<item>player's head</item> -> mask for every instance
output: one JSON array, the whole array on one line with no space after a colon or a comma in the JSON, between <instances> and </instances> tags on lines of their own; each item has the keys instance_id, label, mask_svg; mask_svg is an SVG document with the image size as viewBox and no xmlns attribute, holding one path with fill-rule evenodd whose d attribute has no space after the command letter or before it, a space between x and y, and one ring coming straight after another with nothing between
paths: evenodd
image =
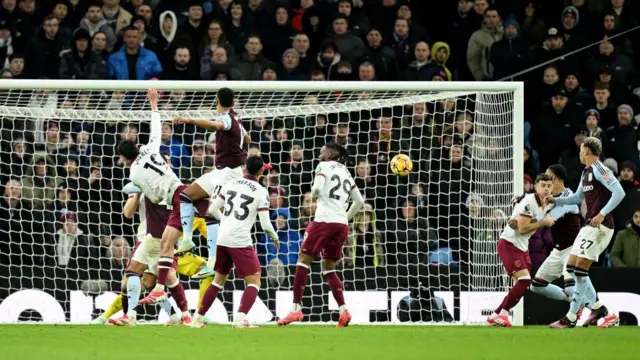
<instances>
[{"instance_id":1,"label":"player's head","mask_svg":"<svg viewBox=\"0 0 640 360\"><path fill-rule=\"evenodd\" d=\"M121 160L125 165L131 164L137 157L139 153L139 149L137 144L130 140L123 140L118 146L117 150Z\"/></svg>"},{"instance_id":2,"label":"player's head","mask_svg":"<svg viewBox=\"0 0 640 360\"><path fill-rule=\"evenodd\" d=\"M345 148L341 145L335 142L331 142L324 145L321 149L319 157L320 161L334 161L342 163L346 163L347 157L347 152Z\"/></svg>"},{"instance_id":3,"label":"player's head","mask_svg":"<svg viewBox=\"0 0 640 360\"><path fill-rule=\"evenodd\" d=\"M543 199L551 195L553 191L553 181L551 176L545 173L542 173L536 176L535 183L535 190L539 197Z\"/></svg>"},{"instance_id":4,"label":"player's head","mask_svg":"<svg viewBox=\"0 0 640 360\"><path fill-rule=\"evenodd\" d=\"M255 156L249 156L247 159L245 170L246 170L246 174L258 178L263 175L264 169L264 163L261 157L257 156L253 155Z\"/></svg>"},{"instance_id":5,"label":"player's head","mask_svg":"<svg viewBox=\"0 0 640 360\"><path fill-rule=\"evenodd\" d=\"M556 185L564 187L564 184L568 177L567 172L565 167L559 164L555 164L548 167L545 173L551 177L555 187L555 185Z\"/></svg>"},{"instance_id":6,"label":"player's head","mask_svg":"<svg viewBox=\"0 0 640 360\"><path fill-rule=\"evenodd\" d=\"M217 94L217 107L221 110L227 109L233 107L234 103L234 97L235 95L233 90L225 87L220 89Z\"/></svg>"},{"instance_id":7,"label":"player's head","mask_svg":"<svg viewBox=\"0 0 640 360\"><path fill-rule=\"evenodd\" d=\"M588 137L584 139L583 143L580 148L579 158L581 163L588 166L597 160L600 156L602 152L602 143L598 138L594 137Z\"/></svg>"}]
</instances>

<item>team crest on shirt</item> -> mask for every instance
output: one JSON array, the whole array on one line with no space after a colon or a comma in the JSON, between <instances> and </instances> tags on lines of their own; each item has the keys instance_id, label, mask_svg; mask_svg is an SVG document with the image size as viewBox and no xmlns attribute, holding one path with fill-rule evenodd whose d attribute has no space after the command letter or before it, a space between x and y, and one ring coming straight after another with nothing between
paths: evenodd
<instances>
[{"instance_id":1,"label":"team crest on shirt","mask_svg":"<svg viewBox=\"0 0 640 360\"><path fill-rule=\"evenodd\" d=\"M519 268L521 265L521 261L519 260L515 260L514 262L514 266Z\"/></svg>"}]
</instances>

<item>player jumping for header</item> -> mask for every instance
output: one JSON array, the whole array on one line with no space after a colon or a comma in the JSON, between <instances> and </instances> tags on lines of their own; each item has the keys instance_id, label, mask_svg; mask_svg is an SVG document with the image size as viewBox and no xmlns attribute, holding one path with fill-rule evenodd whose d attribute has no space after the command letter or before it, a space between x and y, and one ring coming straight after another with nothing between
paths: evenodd
<instances>
[{"instance_id":1,"label":"player jumping for header","mask_svg":"<svg viewBox=\"0 0 640 360\"><path fill-rule=\"evenodd\" d=\"M246 174L243 179L239 179L225 185L213 201L211 207L211 213L216 219L221 220L215 266L216 273L214 281L205 294L192 326L197 327L204 327L204 317L218 295L235 265L237 276L244 278L246 286L242 296L238 312L233 323L233 327L250 328L256 327L249 323L246 316L256 300L261 283L260 279L261 271L257 253L253 245L251 230L257 213L262 229L274 242L276 249L279 249L279 239L271 223L269 215L269 195L266 189L259 184L258 180L263 173L264 167L262 159L258 156L252 156L247 159ZM224 206L224 212L221 216L219 209Z\"/></svg>"},{"instance_id":2,"label":"player jumping for header","mask_svg":"<svg viewBox=\"0 0 640 360\"><path fill-rule=\"evenodd\" d=\"M158 109L158 93L156 89L148 89L148 98L152 109L150 129L150 138L148 143L139 148L137 144L132 141L126 140L119 144L118 149L121 160L125 166L130 166L130 179L135 186L140 189L145 198L153 205L159 205L160 203L176 205L174 200L184 186L160 154L162 125ZM132 264L135 268L128 269L126 275L127 279L128 313L134 315L139 296L141 292L141 283L140 276L150 263L146 260L136 259ZM165 251L165 243L163 238L162 247L162 258L157 262L158 274L164 274L162 285L166 282L167 276L173 265L173 247L175 243L171 244L171 251ZM170 287L172 295L178 304L186 304L184 289L176 277ZM159 301L167 299L165 293ZM164 221L159 221L160 226L164 226ZM145 244L152 245L152 241ZM185 319L188 323L191 319Z\"/></svg>"},{"instance_id":3,"label":"player jumping for header","mask_svg":"<svg viewBox=\"0 0 640 360\"><path fill-rule=\"evenodd\" d=\"M233 108L234 104L234 91L228 88L221 88L217 94L217 110L220 115L214 120L199 120L187 118L178 118L174 121L179 124L191 124L202 128L216 131L215 137L216 141L215 169L211 172L200 177L192 184L181 192L180 199L180 216L183 226L183 238L178 244L178 251L185 251L194 246L192 239L193 233L194 208L193 203L200 200L208 198L213 199L224 185L236 179L242 178L243 172L242 167L246 164L247 154L245 147L251 140ZM215 263L217 237L219 224L216 222L208 223L207 230L208 235L207 240L209 254L207 265L197 274L193 278L197 279L212 276L214 272L213 268Z\"/></svg>"},{"instance_id":4,"label":"player jumping for header","mask_svg":"<svg viewBox=\"0 0 640 360\"><path fill-rule=\"evenodd\" d=\"M234 91L228 88L223 88L218 91L217 97L217 107L221 115L213 121L178 118L175 122L190 124L205 128L218 130L216 134L216 169L198 179L192 185L179 187L174 193L173 197L169 203L173 205L173 210L162 237L162 256L158 264L158 275L157 284L151 293L139 302L144 304L160 302L166 298L165 285L168 271L173 263L174 248L179 239L184 235L183 242L187 244L192 244L193 220L197 212L198 216L205 217L209 203L209 196L215 195L221 189L222 185L243 176L242 168L246 162L247 153L243 145L247 139L246 132L237 118L232 108L234 101ZM209 254L208 265L192 278L204 278L212 275L214 271L211 267L215 262L215 255L217 239L217 226L207 226ZM179 246L178 251L185 251L185 247Z\"/></svg>"},{"instance_id":5,"label":"player jumping for header","mask_svg":"<svg viewBox=\"0 0 640 360\"><path fill-rule=\"evenodd\" d=\"M317 256L322 253L323 258L322 262L323 274L338 305L340 314L338 327L347 327L352 318L346 308L343 291L342 284L336 272L336 265L342 254L342 249L348 233L348 223L361 208L364 204L364 200L346 166L347 154L345 148L336 143L328 143L321 149L319 158L320 162L315 171L315 177L312 189L312 196L318 199L317 208L314 221L308 225L297 264L294 279L294 293L292 310L286 317L278 321L277 325L286 325L303 319L301 304L309 273L309 267ZM349 199L354 200L347 213Z\"/></svg>"},{"instance_id":6,"label":"player jumping for header","mask_svg":"<svg viewBox=\"0 0 640 360\"><path fill-rule=\"evenodd\" d=\"M514 279L515 283L496 310L487 320L490 325L498 326L511 327L512 325L508 317L509 310L516 306L529 287L531 280L530 272L531 264L528 248L529 239L538 228L552 226L557 220L545 214L545 198L552 194L552 178L545 174L539 174L535 181L535 193L526 195L514 208L511 218L517 220L516 230L507 224L500 236L497 247L498 254L509 276Z\"/></svg>"},{"instance_id":7,"label":"player jumping for header","mask_svg":"<svg viewBox=\"0 0 640 360\"><path fill-rule=\"evenodd\" d=\"M624 190L612 172L598 159L602 152L602 144L596 137L587 137L580 148L579 159L585 167L576 193L570 196L557 198L549 197L547 201L561 205L577 205L585 201L587 209L586 219L587 223L580 231L575 239L567 265L568 272L575 274L576 286L567 315L550 325L554 328L572 328L576 326L579 311L583 305L593 310L585 322L583 326L596 325L599 319L605 319L598 327L603 328L613 327L619 323L618 315L609 312L607 308L601 304L588 274L591 265L607 247L613 235L614 222L612 212L625 196Z\"/></svg>"}]
</instances>

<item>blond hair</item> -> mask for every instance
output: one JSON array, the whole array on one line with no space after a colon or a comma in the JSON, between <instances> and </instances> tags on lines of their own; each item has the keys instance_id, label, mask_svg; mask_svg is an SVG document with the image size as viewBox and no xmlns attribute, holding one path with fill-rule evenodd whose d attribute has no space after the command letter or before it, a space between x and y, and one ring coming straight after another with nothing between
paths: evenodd
<instances>
[{"instance_id":1,"label":"blond hair","mask_svg":"<svg viewBox=\"0 0 640 360\"><path fill-rule=\"evenodd\" d=\"M588 137L584 139L583 146L587 148L591 153L593 155L597 157L601 156L602 150L602 144L600 140L598 138L594 137Z\"/></svg>"}]
</instances>

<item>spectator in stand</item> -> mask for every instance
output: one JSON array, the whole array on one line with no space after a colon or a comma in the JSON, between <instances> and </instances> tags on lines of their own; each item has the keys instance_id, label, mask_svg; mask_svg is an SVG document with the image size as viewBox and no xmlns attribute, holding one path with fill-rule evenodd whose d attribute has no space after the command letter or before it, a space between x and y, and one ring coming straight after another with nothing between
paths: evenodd
<instances>
[{"instance_id":1,"label":"spectator in stand","mask_svg":"<svg viewBox=\"0 0 640 360\"><path fill-rule=\"evenodd\" d=\"M216 80L216 74L224 73L227 74L227 79L232 80L244 80L244 75L238 68L234 66L235 61L229 60L227 50L226 48L220 46L215 49L212 56L208 61L210 63L201 63L201 72L200 76L202 80Z\"/></svg>"},{"instance_id":2,"label":"spectator in stand","mask_svg":"<svg viewBox=\"0 0 640 360\"><path fill-rule=\"evenodd\" d=\"M613 43L605 36L599 46L599 53L591 57L586 64L586 71L596 82L603 69L608 69L611 73L611 78L610 91L620 100L627 102L629 90L628 88L630 77L634 72L632 61L628 56L617 51Z\"/></svg>"},{"instance_id":3,"label":"spectator in stand","mask_svg":"<svg viewBox=\"0 0 640 360\"><path fill-rule=\"evenodd\" d=\"M303 81L309 79L308 75L302 71L299 66L300 58L298 52L292 48L285 51L282 56L282 66L278 68L277 75L278 79L284 81Z\"/></svg>"},{"instance_id":4,"label":"spectator in stand","mask_svg":"<svg viewBox=\"0 0 640 360\"><path fill-rule=\"evenodd\" d=\"M585 124L589 137L595 137L602 140L603 136L603 129L599 126L600 122L600 115L597 109L589 109L585 114Z\"/></svg>"},{"instance_id":5,"label":"spectator in stand","mask_svg":"<svg viewBox=\"0 0 640 360\"><path fill-rule=\"evenodd\" d=\"M6 67L9 63L10 57L14 52L14 47L12 43L12 29L8 19L0 18L0 67Z\"/></svg>"},{"instance_id":6,"label":"spectator in stand","mask_svg":"<svg viewBox=\"0 0 640 360\"><path fill-rule=\"evenodd\" d=\"M603 31L604 35L610 38L621 32L620 25L617 21L616 15L614 11L606 11L603 20L604 22L603 27ZM629 38L625 37L619 37L613 41L615 46L628 56L632 56L634 52L633 45Z\"/></svg>"},{"instance_id":7,"label":"spectator in stand","mask_svg":"<svg viewBox=\"0 0 640 360\"><path fill-rule=\"evenodd\" d=\"M148 32L145 19L139 15L135 15L132 20L131 25L137 28L141 35L141 46L154 52L158 47L158 40L156 36Z\"/></svg>"},{"instance_id":8,"label":"spectator in stand","mask_svg":"<svg viewBox=\"0 0 640 360\"><path fill-rule=\"evenodd\" d=\"M22 180L22 199L28 203L30 208L37 210L44 210L55 198L55 190L58 184L56 165L52 157L46 155L41 153L35 153L32 159L32 166L27 171Z\"/></svg>"},{"instance_id":9,"label":"spectator in stand","mask_svg":"<svg viewBox=\"0 0 640 360\"><path fill-rule=\"evenodd\" d=\"M547 35L547 26L541 18L540 11L541 10L539 2L536 0L527 0L524 8L524 12L520 19L521 29L521 37L530 45L532 50L536 49L544 42Z\"/></svg>"},{"instance_id":10,"label":"spectator in stand","mask_svg":"<svg viewBox=\"0 0 640 360\"><path fill-rule=\"evenodd\" d=\"M640 182L636 179L637 171L637 167L632 161L625 161L620 166L620 172L619 181L625 191L625 197L614 211L614 218L616 225L616 230L620 230L624 228L627 221L632 216L634 211L638 208L638 204L640 204Z\"/></svg>"},{"instance_id":11,"label":"spectator in stand","mask_svg":"<svg viewBox=\"0 0 640 360\"><path fill-rule=\"evenodd\" d=\"M233 46L233 51L236 53L242 53L244 45L248 36L254 31L249 14L245 14L242 4L237 1L233 1L230 6L230 11L225 24L225 33L229 41Z\"/></svg>"},{"instance_id":12,"label":"spectator in stand","mask_svg":"<svg viewBox=\"0 0 640 360\"><path fill-rule=\"evenodd\" d=\"M69 13L69 9L70 3L66 0L56 0L52 13L56 18L59 22L60 25L59 32L62 36L68 39L72 37L73 30L77 27L77 22L72 24L72 17Z\"/></svg>"},{"instance_id":13,"label":"spectator in stand","mask_svg":"<svg viewBox=\"0 0 640 360\"><path fill-rule=\"evenodd\" d=\"M451 81L457 78L452 72L446 65L450 55L450 48L448 44L444 42L435 42L433 48L433 50L431 54L432 60L435 64L444 70L447 76L445 80L447 81Z\"/></svg>"},{"instance_id":14,"label":"spectator in stand","mask_svg":"<svg viewBox=\"0 0 640 360\"><path fill-rule=\"evenodd\" d=\"M354 217L354 225L351 229L344 246L344 255L342 267L346 269L354 269L352 268L363 269L369 267L386 266L384 249L385 243L382 232L378 230L376 223L377 222L373 207L369 204L365 204L361 212Z\"/></svg>"},{"instance_id":15,"label":"spectator in stand","mask_svg":"<svg viewBox=\"0 0 640 360\"><path fill-rule=\"evenodd\" d=\"M175 48L179 46L187 46L193 54L194 52L193 40L184 35L178 27L178 20L174 12L170 11L164 11L159 18L160 30L159 35L157 38L157 47L154 51L163 67L166 67L172 58L173 57ZM200 39L194 39L197 41Z\"/></svg>"},{"instance_id":16,"label":"spectator in stand","mask_svg":"<svg viewBox=\"0 0 640 360\"><path fill-rule=\"evenodd\" d=\"M617 234L611 251L610 257L613 267L619 267L640 268L640 209L637 209L633 214L626 228Z\"/></svg>"},{"instance_id":17,"label":"spectator in stand","mask_svg":"<svg viewBox=\"0 0 640 360\"><path fill-rule=\"evenodd\" d=\"M428 255L430 244L437 242L437 236L426 219L417 217L417 211L414 203L410 200L403 200L400 204L399 213L397 219L387 218L385 229L385 233L387 253L387 262L394 265L409 264L424 264L428 263Z\"/></svg>"},{"instance_id":18,"label":"spectator in stand","mask_svg":"<svg viewBox=\"0 0 640 360\"><path fill-rule=\"evenodd\" d=\"M567 51L571 52L580 49L586 45L587 45L586 35L578 26L580 22L580 18L578 10L573 6L568 6L562 11L561 18L562 30L564 38L564 41ZM582 53L575 54L580 60L584 60L585 58Z\"/></svg>"},{"instance_id":19,"label":"spectator in stand","mask_svg":"<svg viewBox=\"0 0 640 360\"><path fill-rule=\"evenodd\" d=\"M407 20L411 34L417 39L425 41L429 44L430 40L427 30L417 22L413 21L412 12L411 7L407 4L400 4L397 11L397 18Z\"/></svg>"},{"instance_id":20,"label":"spectator in stand","mask_svg":"<svg viewBox=\"0 0 640 360\"><path fill-rule=\"evenodd\" d=\"M290 158L284 163L280 167L283 183L289 187L290 193L293 198L298 197L303 194L310 191L313 180L313 163L309 158L305 159L305 155L302 141L298 140L293 140L290 152ZM292 204L294 207L296 204Z\"/></svg>"},{"instance_id":21,"label":"spectator in stand","mask_svg":"<svg viewBox=\"0 0 640 360\"><path fill-rule=\"evenodd\" d=\"M363 57L360 61L369 61L374 65L377 76L377 79L385 81L388 80L395 80L397 72L395 61L395 53L391 48L383 44L383 38L379 30L375 28L371 28L366 35L366 39L367 43L365 48Z\"/></svg>"},{"instance_id":22,"label":"spectator in stand","mask_svg":"<svg viewBox=\"0 0 640 360\"><path fill-rule=\"evenodd\" d=\"M406 69L410 62L410 54L411 50L420 39L413 36L415 34L410 34L409 29L408 21L403 19L396 19L393 33L387 41L387 45L394 51L396 64L398 72L402 72Z\"/></svg>"},{"instance_id":23,"label":"spectator in stand","mask_svg":"<svg viewBox=\"0 0 640 360\"><path fill-rule=\"evenodd\" d=\"M599 126L603 129L606 129L613 126L617 123L617 106L610 101L610 96L609 85L598 81L594 87L594 97L595 103L594 107L598 112L600 116Z\"/></svg>"},{"instance_id":24,"label":"spectator in stand","mask_svg":"<svg viewBox=\"0 0 640 360\"><path fill-rule=\"evenodd\" d=\"M295 35L295 31L291 26L289 13L286 7L282 6L278 6L275 11L274 22L268 27L268 31L263 31L263 37L265 46L264 53L265 57L270 61L275 62L279 61L284 51L291 47L291 40Z\"/></svg>"},{"instance_id":25,"label":"spectator in stand","mask_svg":"<svg viewBox=\"0 0 640 360\"><path fill-rule=\"evenodd\" d=\"M107 22L107 23L113 30L115 34L120 34L126 27L130 25L132 18L132 14L125 10L124 8L120 7L120 0L103 0L102 10L104 18Z\"/></svg>"},{"instance_id":26,"label":"spectator in stand","mask_svg":"<svg viewBox=\"0 0 640 360\"><path fill-rule=\"evenodd\" d=\"M346 16L348 20L348 27L353 34L361 39L366 34L369 29L369 21L368 19L361 10L361 7L353 7L353 0L338 0L338 13ZM405 20L409 20L411 16L409 11L409 19Z\"/></svg>"},{"instance_id":27,"label":"spectator in stand","mask_svg":"<svg viewBox=\"0 0 640 360\"><path fill-rule=\"evenodd\" d=\"M107 51L111 51L116 42L116 36L113 29L103 17L102 9L98 3L93 3L88 6L86 16L81 21L79 27L88 31L90 36L94 37L96 33L103 33L106 37L107 42L106 47Z\"/></svg>"},{"instance_id":28,"label":"spectator in stand","mask_svg":"<svg viewBox=\"0 0 640 360\"><path fill-rule=\"evenodd\" d=\"M179 169L183 164L185 165L189 163L189 153L185 146L181 142L173 133L173 126L169 123L164 123L162 127L161 140L160 152L169 154L172 165L174 169Z\"/></svg>"},{"instance_id":29,"label":"spectator in stand","mask_svg":"<svg viewBox=\"0 0 640 360\"><path fill-rule=\"evenodd\" d=\"M91 37L86 30L79 28L74 33L71 48L60 52L61 59L59 77L62 79L105 79L107 74L107 61L98 54L93 52L91 46Z\"/></svg>"},{"instance_id":30,"label":"spectator in stand","mask_svg":"<svg viewBox=\"0 0 640 360\"><path fill-rule=\"evenodd\" d=\"M525 175L529 175L531 179L539 174L539 170L538 165L535 159L532 154L532 148L524 147L523 155L524 165L524 171Z\"/></svg>"},{"instance_id":31,"label":"spectator in stand","mask_svg":"<svg viewBox=\"0 0 640 360\"><path fill-rule=\"evenodd\" d=\"M262 240L266 245L266 263L273 265L277 264L285 266L296 265L301 243L301 233L291 228L290 221L291 213L286 209L279 209L272 215L275 225L274 227L280 241L280 248L278 251L271 241L267 241L266 235L262 235L263 239Z\"/></svg>"},{"instance_id":32,"label":"spectator in stand","mask_svg":"<svg viewBox=\"0 0 640 360\"><path fill-rule=\"evenodd\" d=\"M621 30L626 30L630 29L637 24L637 17L634 17L632 11L632 5L628 1L622 0L610 0L610 5L606 8L605 12L609 12L610 9L616 16L616 20L620 25Z\"/></svg>"},{"instance_id":33,"label":"spectator in stand","mask_svg":"<svg viewBox=\"0 0 640 360\"><path fill-rule=\"evenodd\" d=\"M237 62L237 68L242 74L245 80L260 80L263 69L268 67L275 68L275 64L268 60L262 53L263 48L261 38L257 35L249 35L245 44L245 52L241 54Z\"/></svg>"},{"instance_id":34,"label":"spectator in stand","mask_svg":"<svg viewBox=\"0 0 640 360\"><path fill-rule=\"evenodd\" d=\"M200 58L201 69L201 73L204 71L203 68L211 63L213 58L215 49L222 46L226 51L225 56L232 57L234 53L234 49L228 41L225 34L221 23L217 20L213 20L209 23L207 34L204 40L204 44L202 44L197 53Z\"/></svg>"},{"instance_id":35,"label":"spectator in stand","mask_svg":"<svg viewBox=\"0 0 640 360\"><path fill-rule=\"evenodd\" d=\"M408 67L400 76L400 80L407 81L430 81L433 73L432 70L440 67L434 61L430 60L430 53L429 46L425 41L421 41L415 44L414 53L415 60L409 63Z\"/></svg>"},{"instance_id":36,"label":"spectator in stand","mask_svg":"<svg viewBox=\"0 0 640 360\"><path fill-rule=\"evenodd\" d=\"M25 68L30 78L40 78L44 77L52 79L58 78L60 65L60 52L66 48L69 39L64 38L58 33L59 27L59 22L52 14L45 18L43 25L43 30L38 32L38 34L31 42L28 47Z\"/></svg>"},{"instance_id":37,"label":"spectator in stand","mask_svg":"<svg viewBox=\"0 0 640 360\"><path fill-rule=\"evenodd\" d=\"M103 277L110 280L113 284L117 279L121 279L122 273L126 270L127 260L130 258L132 251L126 240L122 236L117 236L111 240L105 253L103 258L100 259L100 270L103 272L108 272L108 275Z\"/></svg>"},{"instance_id":38,"label":"spectator in stand","mask_svg":"<svg viewBox=\"0 0 640 360\"><path fill-rule=\"evenodd\" d=\"M473 76L476 81L492 80L494 69L489 58L489 51L492 45L502 39L503 35L503 28L500 17L497 10L489 8L485 11L482 28L473 33L469 40L467 51L467 64Z\"/></svg>"},{"instance_id":39,"label":"spectator in stand","mask_svg":"<svg viewBox=\"0 0 640 360\"><path fill-rule=\"evenodd\" d=\"M297 33L292 42L292 46L299 56L299 63L298 67L302 73L309 74L311 65L315 60L310 49L310 43L309 38L306 34L302 33Z\"/></svg>"},{"instance_id":40,"label":"spectator in stand","mask_svg":"<svg viewBox=\"0 0 640 360\"><path fill-rule=\"evenodd\" d=\"M566 168L567 174L566 185L572 189L576 189L580 181L584 169L584 165L580 161L579 154L581 146L588 134L588 130L583 126L578 126L575 131L574 140L575 146L569 148L563 151L560 157L560 164Z\"/></svg>"},{"instance_id":41,"label":"spectator in stand","mask_svg":"<svg viewBox=\"0 0 640 360\"><path fill-rule=\"evenodd\" d=\"M180 179L186 182L191 183L196 179L200 178L204 174L205 160L207 157L205 150L206 144L205 140L195 140L191 147L191 153L190 162L188 166L184 166L180 168Z\"/></svg>"},{"instance_id":42,"label":"spectator in stand","mask_svg":"<svg viewBox=\"0 0 640 360\"><path fill-rule=\"evenodd\" d=\"M11 151L7 152L3 151L1 157L0 169L2 174L0 178L4 183L9 178L21 178L28 170L30 162L30 156L26 148L28 143L21 137L16 137L11 144Z\"/></svg>"},{"instance_id":43,"label":"spectator in stand","mask_svg":"<svg viewBox=\"0 0 640 360\"><path fill-rule=\"evenodd\" d=\"M317 64L323 72L325 76L325 80L335 80L339 77L337 65L341 60L341 55L339 52L337 45L334 42L328 41L321 46L321 49L318 55Z\"/></svg>"},{"instance_id":44,"label":"spectator in stand","mask_svg":"<svg viewBox=\"0 0 640 360\"><path fill-rule=\"evenodd\" d=\"M25 75L23 73L25 61L25 56L20 53L13 53L9 58L9 65L8 69L12 72L12 78L19 79Z\"/></svg>"},{"instance_id":45,"label":"spectator in stand","mask_svg":"<svg viewBox=\"0 0 640 360\"><path fill-rule=\"evenodd\" d=\"M638 134L637 125L635 121L633 109L628 104L622 104L617 108L618 125L605 130L605 149L607 156L614 158L620 164L625 161L630 161L637 164L639 160L638 153L638 145L640 140Z\"/></svg>"},{"instance_id":46,"label":"spectator in stand","mask_svg":"<svg viewBox=\"0 0 640 360\"><path fill-rule=\"evenodd\" d=\"M493 78L496 80L504 79L521 71L529 67L532 61L532 55L529 44L524 41L520 34L520 26L515 17L510 16L503 22L504 32L502 39L497 41L490 47L489 54L489 59L494 70Z\"/></svg>"},{"instance_id":47,"label":"spectator in stand","mask_svg":"<svg viewBox=\"0 0 640 360\"><path fill-rule=\"evenodd\" d=\"M158 76L162 71L162 67L155 53L140 46L140 33L135 27L129 26L123 30L124 42L124 46L117 52L111 55L108 60L108 77L112 79L121 80L148 80Z\"/></svg>"},{"instance_id":48,"label":"spectator in stand","mask_svg":"<svg viewBox=\"0 0 640 360\"><path fill-rule=\"evenodd\" d=\"M337 45L338 50L342 57L342 60L346 60L352 63L355 63L357 59L361 58L365 52L365 46L361 39L349 31L349 20L347 16L343 14L339 14L334 18L332 27L333 31L333 35L328 39Z\"/></svg>"},{"instance_id":49,"label":"spectator in stand","mask_svg":"<svg viewBox=\"0 0 640 360\"><path fill-rule=\"evenodd\" d=\"M306 192L308 193L303 194L299 213L300 215L298 223L298 228L301 232L303 235L307 227L311 222L315 214L317 208L317 204L316 199L312 198L311 192Z\"/></svg>"},{"instance_id":50,"label":"spectator in stand","mask_svg":"<svg viewBox=\"0 0 640 360\"><path fill-rule=\"evenodd\" d=\"M106 61L107 61L110 54L107 48L107 37L105 33L101 32L97 32L93 34L92 41L92 45L91 47L93 52Z\"/></svg>"},{"instance_id":51,"label":"spectator in stand","mask_svg":"<svg viewBox=\"0 0 640 360\"><path fill-rule=\"evenodd\" d=\"M366 61L362 63L361 63L358 70L358 80L361 81L376 81L377 79L376 72L375 68L373 64L367 61Z\"/></svg>"},{"instance_id":52,"label":"spectator in stand","mask_svg":"<svg viewBox=\"0 0 640 360\"><path fill-rule=\"evenodd\" d=\"M472 11L474 3L472 0L458 0L456 11L450 23L450 27L447 32L447 36L448 42L451 46L451 66L458 71L462 80L468 80L472 79L466 60L466 49L472 34L479 29L482 17Z\"/></svg>"},{"instance_id":53,"label":"spectator in stand","mask_svg":"<svg viewBox=\"0 0 640 360\"><path fill-rule=\"evenodd\" d=\"M4 183L3 195L0 199L0 235L4 241L0 241L0 262L3 266L14 265L29 265L33 262L32 255L41 255L32 246L33 239L31 235L36 236L40 235L32 232L29 225L32 221L29 205L22 200L22 186L19 180L12 179Z\"/></svg>"},{"instance_id":54,"label":"spectator in stand","mask_svg":"<svg viewBox=\"0 0 640 360\"><path fill-rule=\"evenodd\" d=\"M591 100L591 96L581 85L577 71L571 70L565 72L564 89L566 90L569 101L569 106L577 113L584 113L588 110Z\"/></svg>"},{"instance_id":55,"label":"spectator in stand","mask_svg":"<svg viewBox=\"0 0 640 360\"><path fill-rule=\"evenodd\" d=\"M94 268L93 263L98 259L97 246L93 242L93 238L86 234L78 227L76 214L68 211L63 214L60 218L60 227L55 236L55 243L50 245L48 243L46 251L47 255L46 263L50 266L56 266L70 271L67 275L74 275L79 279L88 279L88 271Z\"/></svg>"},{"instance_id":56,"label":"spectator in stand","mask_svg":"<svg viewBox=\"0 0 640 360\"><path fill-rule=\"evenodd\" d=\"M555 60L549 65L553 65L560 72L569 69L576 69L577 63L570 57L563 57L568 52L565 46L564 39L561 32L556 27L552 27L548 29L546 38L542 45L542 48L536 52L537 55L534 63L547 63L548 61Z\"/></svg>"},{"instance_id":57,"label":"spectator in stand","mask_svg":"<svg viewBox=\"0 0 640 360\"><path fill-rule=\"evenodd\" d=\"M205 37L207 30L207 24L203 21L204 11L201 2L193 1L189 5L187 13L187 20L182 26L182 31L184 35L192 39L197 48L202 48L202 41Z\"/></svg>"},{"instance_id":58,"label":"spectator in stand","mask_svg":"<svg viewBox=\"0 0 640 360\"><path fill-rule=\"evenodd\" d=\"M199 80L200 78L195 67L191 65L191 56L189 48L185 46L180 46L175 49L173 60L173 66L169 68L164 69L160 75L160 80L176 80L180 81Z\"/></svg>"}]
</instances>

